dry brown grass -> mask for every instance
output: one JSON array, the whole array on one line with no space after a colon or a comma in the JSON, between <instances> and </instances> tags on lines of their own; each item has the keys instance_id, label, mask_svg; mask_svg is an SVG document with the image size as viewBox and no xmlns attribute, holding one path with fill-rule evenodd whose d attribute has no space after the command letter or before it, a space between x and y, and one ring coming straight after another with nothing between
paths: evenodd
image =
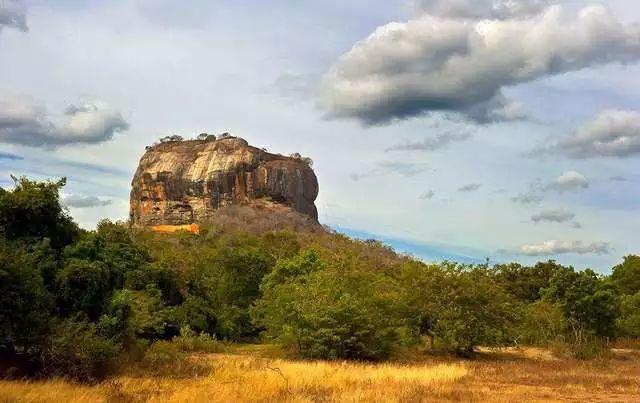
<instances>
[{"instance_id":1,"label":"dry brown grass","mask_svg":"<svg viewBox=\"0 0 640 403\"><path fill-rule=\"evenodd\" d=\"M262 355L260 348L245 348L231 354L201 354L192 358L210 369L207 374L190 378L161 376L129 370L114 378L94 386L78 385L61 380L41 382L0 381L0 402L195 402L210 401L309 402L358 401L395 402L472 401L640 401L640 352L633 350L625 351L608 360L580 361L553 358L543 350L535 349L494 351L485 351L475 360L448 360L429 358L413 363L362 364L358 363L285 360Z\"/></svg>"}]
</instances>

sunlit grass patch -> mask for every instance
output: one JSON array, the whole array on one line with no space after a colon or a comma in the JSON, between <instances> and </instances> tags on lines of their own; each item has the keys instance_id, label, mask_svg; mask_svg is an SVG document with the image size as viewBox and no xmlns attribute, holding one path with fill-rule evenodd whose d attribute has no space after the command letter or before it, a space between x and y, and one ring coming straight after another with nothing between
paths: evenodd
<instances>
[{"instance_id":1,"label":"sunlit grass patch","mask_svg":"<svg viewBox=\"0 0 640 403\"><path fill-rule=\"evenodd\" d=\"M255 402L357 402L510 401L634 401L640 394L640 360L635 353L623 359L617 358L586 361L564 358L551 357L549 351L537 348L486 350L479 359L462 360L452 357L424 357L414 362L361 363L349 361L311 361L271 358L272 348L233 345L234 353L201 353L188 355L187 360L205 370L180 375L180 360L171 371L158 372L151 368L123 368L119 375L96 385L84 385L62 380L38 381L0 381L0 402Z\"/></svg>"}]
</instances>

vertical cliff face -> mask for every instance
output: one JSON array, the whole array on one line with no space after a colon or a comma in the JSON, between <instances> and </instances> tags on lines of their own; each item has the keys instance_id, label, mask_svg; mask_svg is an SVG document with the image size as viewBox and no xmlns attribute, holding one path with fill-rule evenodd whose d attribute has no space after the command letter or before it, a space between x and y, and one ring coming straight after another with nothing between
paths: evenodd
<instances>
[{"instance_id":1,"label":"vertical cliff face","mask_svg":"<svg viewBox=\"0 0 640 403\"><path fill-rule=\"evenodd\" d=\"M138 226L179 225L206 222L218 208L235 204L250 205L256 203L269 206L286 206L317 219L317 212L314 202L318 193L317 179L312 169L301 159L272 154L249 145L244 139L229 137L216 140L169 141L149 148L143 156L133 179L130 202L130 217L133 224Z\"/></svg>"}]
</instances>

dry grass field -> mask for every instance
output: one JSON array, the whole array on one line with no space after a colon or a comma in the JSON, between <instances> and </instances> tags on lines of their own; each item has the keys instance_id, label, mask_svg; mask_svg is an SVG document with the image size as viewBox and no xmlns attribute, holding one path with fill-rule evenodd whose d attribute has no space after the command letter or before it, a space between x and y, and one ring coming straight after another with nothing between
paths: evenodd
<instances>
[{"instance_id":1,"label":"dry grass field","mask_svg":"<svg viewBox=\"0 0 640 403\"><path fill-rule=\"evenodd\" d=\"M432 358L410 363L364 364L341 362L300 361L272 358L258 348L246 348L232 353L195 355L191 359L199 371L160 375L150 370L145 371L129 369L115 377L96 385L78 385L62 380L38 382L0 381L0 402L233 402L237 401L268 402L358 402L363 401L392 402L477 401L491 402L538 401L573 401L577 402L600 401L622 402L640 401L640 350L615 350L611 358L605 360L579 361L555 358L546 351L534 349L518 350L484 351L475 360L463 360Z\"/></svg>"}]
</instances>

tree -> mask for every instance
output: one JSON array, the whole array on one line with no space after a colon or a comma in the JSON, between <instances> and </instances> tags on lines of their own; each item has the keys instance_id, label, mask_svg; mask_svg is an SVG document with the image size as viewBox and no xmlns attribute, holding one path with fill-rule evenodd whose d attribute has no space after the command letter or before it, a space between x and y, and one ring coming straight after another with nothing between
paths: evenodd
<instances>
[{"instance_id":1,"label":"tree","mask_svg":"<svg viewBox=\"0 0 640 403\"><path fill-rule=\"evenodd\" d=\"M57 296L60 313L64 316L71 316L79 313L83 313L91 320L97 320L102 313L105 305L112 292L112 288L109 285L109 272L107 267L102 262L77 259L69 259L65 264L64 268L57 274Z\"/></svg>"},{"instance_id":2,"label":"tree","mask_svg":"<svg viewBox=\"0 0 640 403\"><path fill-rule=\"evenodd\" d=\"M517 263L498 265L494 267L496 274L496 279L504 286L505 290L519 300L525 303L533 303L541 299L544 289L548 288L551 280L556 273L564 268L552 260L545 262L540 262L531 267L523 266Z\"/></svg>"},{"instance_id":3,"label":"tree","mask_svg":"<svg viewBox=\"0 0 640 403\"><path fill-rule=\"evenodd\" d=\"M27 249L8 245L5 241L0 239L0 352L13 352L17 351L24 352L39 344L47 333L53 302L53 298L46 288L43 279L36 254L30 253Z\"/></svg>"},{"instance_id":4,"label":"tree","mask_svg":"<svg viewBox=\"0 0 640 403\"><path fill-rule=\"evenodd\" d=\"M0 232L9 240L22 240L32 242L37 242L45 238L50 239L51 245L54 249L59 249L71 243L78 232L78 228L69 216L62 208L59 201L59 191L66 183L66 177L56 182L38 182L30 180L25 177L17 178L13 177L15 184L14 190L8 191L0 188Z\"/></svg>"},{"instance_id":5,"label":"tree","mask_svg":"<svg viewBox=\"0 0 640 403\"><path fill-rule=\"evenodd\" d=\"M402 279L407 301L413 312L414 321L420 324L421 333L434 337L436 342L449 350L464 355L470 354L476 346L497 346L513 343L515 339L515 329L522 306L496 282L488 269L483 266L467 266L448 263L440 265L426 265L412 261L403 267Z\"/></svg>"},{"instance_id":6,"label":"tree","mask_svg":"<svg viewBox=\"0 0 640 403\"><path fill-rule=\"evenodd\" d=\"M166 320L166 311L161 299L160 292L152 286L143 291L135 291L126 289L115 292L108 304L105 315L100 318L100 323L102 328L110 338L122 341L127 345L133 344L136 339L156 340L163 337Z\"/></svg>"},{"instance_id":7,"label":"tree","mask_svg":"<svg viewBox=\"0 0 640 403\"><path fill-rule=\"evenodd\" d=\"M361 261L344 256L336 257L336 261L322 261L312 252L304 252L288 261L280 262L276 268L262 283L263 297L258 301L252 313L255 322L266 329L266 336L274 339L289 349L295 350L304 357L332 359L342 358L357 359L383 359L389 356L393 348L408 344L415 341L406 322L398 285L392 278L382 273L362 267Z\"/></svg>"},{"instance_id":8,"label":"tree","mask_svg":"<svg viewBox=\"0 0 640 403\"><path fill-rule=\"evenodd\" d=\"M640 291L633 295L622 296L621 305L621 313L618 320L618 324L624 336L640 338Z\"/></svg>"},{"instance_id":9,"label":"tree","mask_svg":"<svg viewBox=\"0 0 640 403\"><path fill-rule=\"evenodd\" d=\"M630 255L625 257L623 262L613 268L611 280L622 293L628 295L633 295L640 291L640 256L634 255Z\"/></svg>"},{"instance_id":10,"label":"tree","mask_svg":"<svg viewBox=\"0 0 640 403\"><path fill-rule=\"evenodd\" d=\"M571 267L556 273L552 279L549 287L545 292L545 298L558 306L562 311L566 319L573 337L575 341L581 342L590 334L600 337L610 337L614 335L616 319L619 313L619 301L613 288L609 285L605 284L597 274L589 269L577 272Z\"/></svg>"}]
</instances>

